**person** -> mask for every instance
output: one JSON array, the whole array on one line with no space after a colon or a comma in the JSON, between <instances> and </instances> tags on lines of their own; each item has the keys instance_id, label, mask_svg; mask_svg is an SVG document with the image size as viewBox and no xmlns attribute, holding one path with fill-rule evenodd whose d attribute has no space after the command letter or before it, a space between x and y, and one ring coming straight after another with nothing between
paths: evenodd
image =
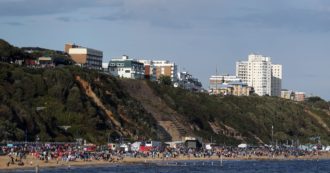
<instances>
[{"instance_id":1,"label":"person","mask_svg":"<svg viewBox=\"0 0 330 173\"><path fill-rule=\"evenodd\" d=\"M10 153L9 155L10 159L10 163L13 164L15 164L14 159L14 158Z\"/></svg>"},{"instance_id":2,"label":"person","mask_svg":"<svg viewBox=\"0 0 330 173\"><path fill-rule=\"evenodd\" d=\"M7 165L8 168L10 164L14 164L14 157L10 154L8 154L9 158L10 158L6 165Z\"/></svg>"},{"instance_id":3,"label":"person","mask_svg":"<svg viewBox=\"0 0 330 173\"><path fill-rule=\"evenodd\" d=\"M18 166L24 166L24 163L21 159L18 163Z\"/></svg>"}]
</instances>

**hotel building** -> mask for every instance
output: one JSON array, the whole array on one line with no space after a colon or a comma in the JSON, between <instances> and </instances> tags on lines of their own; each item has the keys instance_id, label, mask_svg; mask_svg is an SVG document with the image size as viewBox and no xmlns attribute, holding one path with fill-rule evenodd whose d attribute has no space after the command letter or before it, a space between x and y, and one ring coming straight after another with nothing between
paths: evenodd
<instances>
[{"instance_id":1,"label":"hotel building","mask_svg":"<svg viewBox=\"0 0 330 173\"><path fill-rule=\"evenodd\" d=\"M281 86L282 82L282 65L272 65L270 57L266 57L262 55L250 54L248 57L248 61L240 61L236 63L236 76L246 83L254 88L255 93L261 96L267 95L276 96L280 96Z\"/></svg>"},{"instance_id":2,"label":"hotel building","mask_svg":"<svg viewBox=\"0 0 330 173\"><path fill-rule=\"evenodd\" d=\"M170 76L172 81L176 81L177 79L177 65L175 63L167 61L168 60L152 60L153 64L156 70L156 80L158 80L160 76Z\"/></svg>"},{"instance_id":3,"label":"hotel building","mask_svg":"<svg viewBox=\"0 0 330 173\"><path fill-rule=\"evenodd\" d=\"M172 82L178 81L177 80L177 65L174 63L167 60L137 60L140 62L144 64L145 70L145 78L153 81L158 80L159 80L159 77L163 75L163 76L167 76L171 77Z\"/></svg>"},{"instance_id":4,"label":"hotel building","mask_svg":"<svg viewBox=\"0 0 330 173\"><path fill-rule=\"evenodd\" d=\"M78 45L72 44L65 44L65 52L69 54L73 61L77 64L83 67L86 67L91 69L100 70L102 69L102 66L103 52L101 51L89 48L86 48Z\"/></svg>"}]
</instances>

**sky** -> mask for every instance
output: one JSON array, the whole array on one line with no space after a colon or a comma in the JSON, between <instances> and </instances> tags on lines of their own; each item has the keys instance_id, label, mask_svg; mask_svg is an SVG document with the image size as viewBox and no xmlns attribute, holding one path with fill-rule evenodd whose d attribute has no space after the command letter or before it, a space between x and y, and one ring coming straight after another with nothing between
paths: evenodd
<instances>
[{"instance_id":1,"label":"sky","mask_svg":"<svg viewBox=\"0 0 330 173\"><path fill-rule=\"evenodd\" d=\"M178 69L187 71L202 81L204 88L209 88L208 80L210 76L216 73L216 68L219 74L235 74L235 62L241 60L247 60L248 54L255 53L272 57L272 63L283 65L283 88L297 91L301 91L330 100L330 73L329 69L330 61L330 0L203 0L65 0L0 0L0 37L18 47L35 46L63 51L65 43L69 42L103 51L104 56L103 61L107 62L112 58L119 57L124 54L132 58L145 59L166 59L178 63Z\"/></svg>"}]
</instances>

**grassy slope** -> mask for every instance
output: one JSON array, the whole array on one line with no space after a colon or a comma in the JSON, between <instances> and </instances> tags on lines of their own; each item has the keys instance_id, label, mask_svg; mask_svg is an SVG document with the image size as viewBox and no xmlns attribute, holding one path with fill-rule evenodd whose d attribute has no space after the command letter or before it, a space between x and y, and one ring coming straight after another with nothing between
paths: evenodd
<instances>
[{"instance_id":1,"label":"grassy slope","mask_svg":"<svg viewBox=\"0 0 330 173\"><path fill-rule=\"evenodd\" d=\"M94 71L85 70L75 67L71 67L51 69L32 69L17 67L7 64L0 64L0 131L6 132L0 134L0 141L7 140L24 140L27 131L29 141L34 141L37 135L44 141L72 141L76 138L83 138L93 142L105 142L109 133L114 140L122 135L131 139L140 137L149 138L156 136L156 123L141 107L138 103L122 91L118 85L116 80L108 76L100 74ZM116 119L121 125L121 127L115 127L107 117L104 110L97 106L93 100L87 96L86 92L75 78L78 75L88 82L95 93L104 104L105 107L113 113ZM66 133L60 126L65 125L71 126ZM46 109L40 111L36 111L36 107L46 107Z\"/></svg>"},{"instance_id":2,"label":"grassy slope","mask_svg":"<svg viewBox=\"0 0 330 173\"><path fill-rule=\"evenodd\" d=\"M121 135L131 139L144 138L152 138L156 139L161 130L155 119L142 106L138 98L133 99L128 93L129 87L125 89L116 79L93 71L72 67L49 69L32 69L17 67L7 64L0 64L0 132L0 141L8 139L13 140L25 140L25 131L27 131L29 141L34 141L38 134L43 141L72 141L76 138L81 137L93 142L105 143L109 133L114 140ZM257 143L261 141L268 144L271 139L271 126L274 125L274 139L282 142L293 139L298 139L302 142L310 142L309 137L320 135L323 142L330 142L329 133L326 129L330 126L330 115L322 110L313 108L309 105L298 104L294 102L272 97L217 97L199 93L193 93L180 89L149 83L153 91L171 108L176 111L175 115L180 121L189 124L186 131L192 135L201 136L205 139L212 139L219 143L233 144L242 142ZM76 75L90 84L91 90L98 98L104 107L100 107L76 79ZM120 124L119 128L107 117L109 111ZM67 132L59 127L64 125L72 126ZM35 111L38 106L47 107L43 110ZM155 98L149 98L151 102Z\"/></svg>"},{"instance_id":3,"label":"grassy slope","mask_svg":"<svg viewBox=\"0 0 330 173\"><path fill-rule=\"evenodd\" d=\"M271 127L274 126L274 141L285 142L292 139L298 139L302 142L306 143L311 142L308 137L321 136L322 141L326 143L330 142L329 133L324 126L325 123L330 128L330 116L323 111L314 109L309 106L274 97L260 97L256 96L246 97L237 97L231 96L222 98L205 94L200 94L188 92L183 90L165 86L159 87L155 84L150 84L167 103L171 107L176 110L189 122L194 125L193 129L197 135L201 135L205 138L210 139L211 137L221 143L238 143L244 141L251 143L258 143L257 137L265 143L271 142ZM222 133L216 134L210 124L219 124L219 129L222 129ZM315 113L318 118L316 118L307 112L310 110ZM317 120L322 119L322 124Z\"/></svg>"}]
</instances>

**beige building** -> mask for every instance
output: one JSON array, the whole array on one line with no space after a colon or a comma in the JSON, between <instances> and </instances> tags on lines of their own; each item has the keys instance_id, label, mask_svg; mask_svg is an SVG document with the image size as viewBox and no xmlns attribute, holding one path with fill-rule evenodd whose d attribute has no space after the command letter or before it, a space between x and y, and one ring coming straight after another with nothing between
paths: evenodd
<instances>
[{"instance_id":1,"label":"beige building","mask_svg":"<svg viewBox=\"0 0 330 173\"><path fill-rule=\"evenodd\" d=\"M168 60L152 60L151 63L153 67L154 69L155 67L155 76L157 81L161 75L162 77L162 75L171 77L172 82L177 80L177 65L175 63L167 61Z\"/></svg>"},{"instance_id":2,"label":"beige building","mask_svg":"<svg viewBox=\"0 0 330 173\"><path fill-rule=\"evenodd\" d=\"M78 45L72 44L65 44L65 52L69 54L73 61L77 62L75 63L83 67L86 67L91 69L100 70L102 69L102 66L103 52L101 51L89 48L86 48Z\"/></svg>"},{"instance_id":3,"label":"beige building","mask_svg":"<svg viewBox=\"0 0 330 173\"><path fill-rule=\"evenodd\" d=\"M233 90L232 95L239 96L248 96L253 92L253 88L248 86L249 85L240 82L238 83L233 83L235 82L229 84L233 87Z\"/></svg>"},{"instance_id":4,"label":"beige building","mask_svg":"<svg viewBox=\"0 0 330 173\"><path fill-rule=\"evenodd\" d=\"M298 102L302 102L305 101L305 93L303 92L295 92L295 99L294 100Z\"/></svg>"},{"instance_id":5,"label":"beige building","mask_svg":"<svg viewBox=\"0 0 330 173\"><path fill-rule=\"evenodd\" d=\"M302 102L305 100L305 96L306 97L304 92L299 92L295 91L295 92L291 90L282 90L281 93L281 98L287 99L289 100L293 100L298 102Z\"/></svg>"},{"instance_id":6,"label":"beige building","mask_svg":"<svg viewBox=\"0 0 330 173\"><path fill-rule=\"evenodd\" d=\"M142 59L138 61L144 64L145 70L145 78L147 79L154 80L158 80L160 76L170 76L172 81L177 81L177 65L173 62L171 62L167 60L150 60Z\"/></svg>"},{"instance_id":7,"label":"beige building","mask_svg":"<svg viewBox=\"0 0 330 173\"><path fill-rule=\"evenodd\" d=\"M248 86L246 83L242 82L242 80L236 76L230 75L212 75L209 79L210 83L209 84L210 90L210 94L213 94L218 95L216 94L225 95L245 96L249 96L253 91L253 88Z\"/></svg>"},{"instance_id":8,"label":"beige building","mask_svg":"<svg viewBox=\"0 0 330 173\"><path fill-rule=\"evenodd\" d=\"M281 98L292 100L294 100L294 92L291 90L282 90L281 93Z\"/></svg>"},{"instance_id":9,"label":"beige building","mask_svg":"<svg viewBox=\"0 0 330 173\"><path fill-rule=\"evenodd\" d=\"M231 82L229 83L223 83L216 86L218 87L214 88L210 88L210 94L213 95L226 95L243 96L249 96L252 92L253 94L253 88L248 86L248 85L242 82Z\"/></svg>"}]
</instances>

